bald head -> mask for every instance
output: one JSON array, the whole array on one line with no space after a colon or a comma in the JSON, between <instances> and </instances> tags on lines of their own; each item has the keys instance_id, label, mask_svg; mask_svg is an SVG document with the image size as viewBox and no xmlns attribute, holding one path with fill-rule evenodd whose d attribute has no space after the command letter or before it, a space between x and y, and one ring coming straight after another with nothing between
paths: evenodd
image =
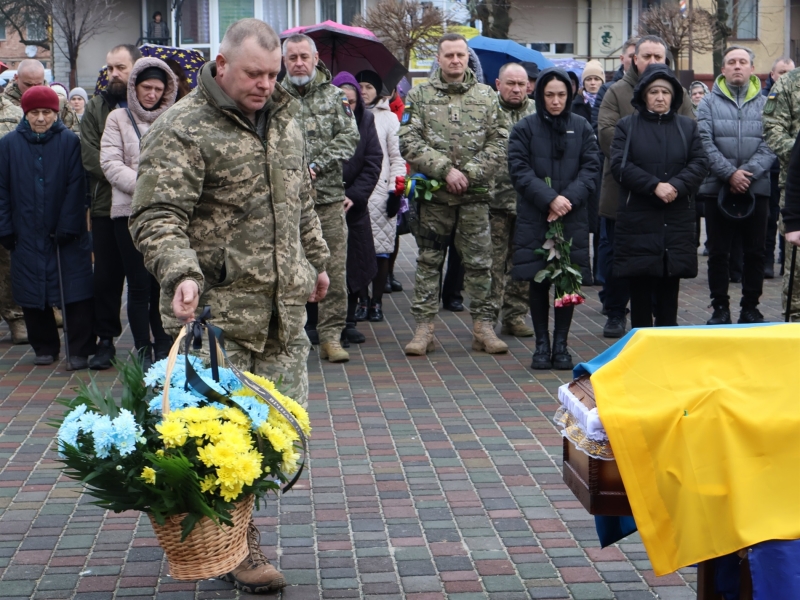
<instances>
[{"instance_id":1,"label":"bald head","mask_svg":"<svg viewBox=\"0 0 800 600\"><path fill-rule=\"evenodd\" d=\"M527 94L526 91L528 80L527 72L524 67L517 63L509 63L501 67L496 83L496 87L503 102L510 106L515 107L520 106L523 102Z\"/></svg>"},{"instance_id":2,"label":"bald head","mask_svg":"<svg viewBox=\"0 0 800 600\"><path fill-rule=\"evenodd\" d=\"M23 94L32 87L45 85L45 72L42 63L33 59L25 59L18 64L17 72L14 78L21 93Z\"/></svg>"}]
</instances>

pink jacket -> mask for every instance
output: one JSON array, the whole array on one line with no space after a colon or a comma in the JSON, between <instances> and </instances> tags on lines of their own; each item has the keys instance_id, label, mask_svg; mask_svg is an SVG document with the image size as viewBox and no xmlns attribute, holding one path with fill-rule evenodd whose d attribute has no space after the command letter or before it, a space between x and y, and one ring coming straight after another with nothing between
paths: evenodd
<instances>
[{"instance_id":1,"label":"pink jacket","mask_svg":"<svg viewBox=\"0 0 800 600\"><path fill-rule=\"evenodd\" d=\"M126 109L118 108L109 114L101 141L100 158L101 167L112 188L112 197L111 218L130 217L132 198L136 184L140 150L140 142ZM166 63L157 58L148 57L139 59L131 70L127 94L128 107L141 135L144 136L153 122L174 104L177 92L177 79ZM135 88L136 77L143 70L153 66L161 68L167 75L167 82L161 102L155 110L145 110L138 101Z\"/></svg>"}]
</instances>

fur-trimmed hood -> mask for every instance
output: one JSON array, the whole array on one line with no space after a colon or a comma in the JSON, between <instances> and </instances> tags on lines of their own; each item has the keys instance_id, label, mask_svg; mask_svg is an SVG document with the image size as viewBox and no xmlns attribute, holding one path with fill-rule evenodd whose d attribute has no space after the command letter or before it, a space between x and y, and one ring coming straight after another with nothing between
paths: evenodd
<instances>
[{"instance_id":1,"label":"fur-trimmed hood","mask_svg":"<svg viewBox=\"0 0 800 600\"><path fill-rule=\"evenodd\" d=\"M128 83L127 97L128 107L138 121L151 123L175 103L178 86L177 78L166 62L154 57L143 57L136 61L131 71ZM158 67L168 75L164 93L160 102L154 110L146 110L141 106L136 93L136 79L139 73L151 67Z\"/></svg>"}]
</instances>

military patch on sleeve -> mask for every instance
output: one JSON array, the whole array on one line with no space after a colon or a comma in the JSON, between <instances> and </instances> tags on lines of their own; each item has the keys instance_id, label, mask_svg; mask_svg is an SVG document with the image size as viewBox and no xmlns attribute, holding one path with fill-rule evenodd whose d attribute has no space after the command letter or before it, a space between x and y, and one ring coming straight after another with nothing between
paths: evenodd
<instances>
[{"instance_id":1,"label":"military patch on sleeve","mask_svg":"<svg viewBox=\"0 0 800 600\"><path fill-rule=\"evenodd\" d=\"M777 99L777 91L771 91L767 98L766 102L763 109L763 114L771 115L774 111Z\"/></svg>"},{"instance_id":2,"label":"military patch on sleeve","mask_svg":"<svg viewBox=\"0 0 800 600\"><path fill-rule=\"evenodd\" d=\"M401 125L407 124L410 120L413 106L411 103L407 103L404 108L404 112L401 118Z\"/></svg>"},{"instance_id":3,"label":"military patch on sleeve","mask_svg":"<svg viewBox=\"0 0 800 600\"><path fill-rule=\"evenodd\" d=\"M348 100L346 96L343 96L342 98L344 110L348 117L353 117L353 113Z\"/></svg>"}]
</instances>

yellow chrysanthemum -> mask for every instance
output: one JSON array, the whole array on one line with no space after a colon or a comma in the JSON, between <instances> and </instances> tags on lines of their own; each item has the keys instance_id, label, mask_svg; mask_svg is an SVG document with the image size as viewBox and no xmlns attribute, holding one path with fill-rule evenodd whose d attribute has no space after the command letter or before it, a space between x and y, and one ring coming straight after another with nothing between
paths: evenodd
<instances>
[{"instance_id":1,"label":"yellow chrysanthemum","mask_svg":"<svg viewBox=\"0 0 800 600\"><path fill-rule=\"evenodd\" d=\"M156 455L160 457L163 456L164 456L165 453L163 449L159 449L156 451Z\"/></svg>"},{"instance_id":2,"label":"yellow chrysanthemum","mask_svg":"<svg viewBox=\"0 0 800 600\"><path fill-rule=\"evenodd\" d=\"M298 468L298 461L300 458L300 454L291 450L283 452L282 459L282 469L285 474L290 475L296 472Z\"/></svg>"},{"instance_id":3,"label":"yellow chrysanthemum","mask_svg":"<svg viewBox=\"0 0 800 600\"><path fill-rule=\"evenodd\" d=\"M155 485L156 481L156 472L153 468L149 467L144 467L140 476L145 482L151 485Z\"/></svg>"},{"instance_id":4,"label":"yellow chrysanthemum","mask_svg":"<svg viewBox=\"0 0 800 600\"><path fill-rule=\"evenodd\" d=\"M200 481L200 487L202 492L209 492L213 493L217 488L216 477L213 475L207 475L204 479Z\"/></svg>"},{"instance_id":5,"label":"yellow chrysanthemum","mask_svg":"<svg viewBox=\"0 0 800 600\"><path fill-rule=\"evenodd\" d=\"M228 420L229 422L244 426L249 426L250 421L247 416L242 410L232 407L228 407L222 411L222 418Z\"/></svg>"},{"instance_id":6,"label":"yellow chrysanthemum","mask_svg":"<svg viewBox=\"0 0 800 600\"><path fill-rule=\"evenodd\" d=\"M228 485L220 485L219 494L224 499L229 502L237 500L242 493L243 485L239 483Z\"/></svg>"},{"instance_id":7,"label":"yellow chrysanthemum","mask_svg":"<svg viewBox=\"0 0 800 600\"><path fill-rule=\"evenodd\" d=\"M247 372L244 374L255 383L270 392L295 418L305 434L309 435L311 431L310 420L307 412L299 403L280 392L272 381L266 378ZM253 391L245 387L233 394L238 395L257 397L260 401L265 403L264 399L256 395ZM270 415L273 415L271 410Z\"/></svg>"},{"instance_id":8,"label":"yellow chrysanthemum","mask_svg":"<svg viewBox=\"0 0 800 600\"><path fill-rule=\"evenodd\" d=\"M165 419L163 422L156 425L156 430L160 433L159 437L163 440L165 447L180 447L186 442L188 435L188 431L185 424L180 421Z\"/></svg>"}]
</instances>

